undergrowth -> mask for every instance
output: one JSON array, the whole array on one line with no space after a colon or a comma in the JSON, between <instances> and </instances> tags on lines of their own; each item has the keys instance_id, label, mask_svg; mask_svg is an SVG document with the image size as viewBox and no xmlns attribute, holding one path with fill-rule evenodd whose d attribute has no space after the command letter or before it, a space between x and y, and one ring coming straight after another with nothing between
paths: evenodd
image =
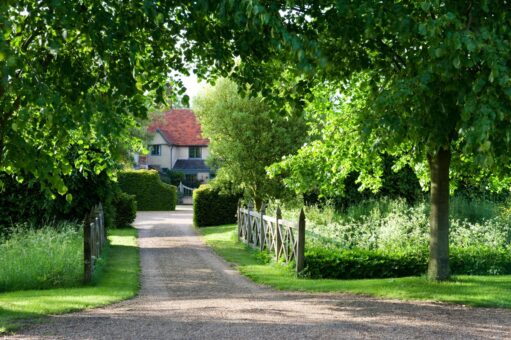
<instances>
[{"instance_id":1,"label":"undergrowth","mask_svg":"<svg viewBox=\"0 0 511 340\"><path fill-rule=\"evenodd\" d=\"M394 277L424 274L426 270L428 261L429 227L429 203L424 201L411 205L404 200L383 198L361 202L342 211L337 211L330 205L306 207L306 270L303 275L312 277L345 278L384 277ZM483 198L469 198L458 196L452 198L450 204L450 262L451 272L455 274L511 274L511 217L507 203L493 201ZM283 218L290 220L297 220L299 213L298 208L283 208ZM266 212L273 214L272 206Z\"/></svg>"}]
</instances>

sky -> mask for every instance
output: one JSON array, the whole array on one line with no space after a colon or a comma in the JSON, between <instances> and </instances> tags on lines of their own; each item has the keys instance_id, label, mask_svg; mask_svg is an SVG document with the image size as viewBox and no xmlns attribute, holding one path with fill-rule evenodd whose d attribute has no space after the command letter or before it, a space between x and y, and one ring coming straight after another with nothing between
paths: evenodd
<instances>
[{"instance_id":1,"label":"sky","mask_svg":"<svg viewBox=\"0 0 511 340\"><path fill-rule=\"evenodd\" d=\"M190 98L191 99L190 103L193 105L193 98L196 94L200 92L202 86L203 86L207 83L203 81L202 82L198 82L198 78L193 73L189 76L185 76L182 78L184 86L185 86L187 90L186 93Z\"/></svg>"}]
</instances>

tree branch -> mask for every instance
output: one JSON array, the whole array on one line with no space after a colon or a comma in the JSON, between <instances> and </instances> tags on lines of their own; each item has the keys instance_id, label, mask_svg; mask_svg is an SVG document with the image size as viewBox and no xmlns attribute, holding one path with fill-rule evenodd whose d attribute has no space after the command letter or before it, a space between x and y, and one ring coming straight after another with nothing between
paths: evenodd
<instances>
[{"instance_id":1,"label":"tree branch","mask_svg":"<svg viewBox=\"0 0 511 340\"><path fill-rule=\"evenodd\" d=\"M384 53L386 51L390 53L390 57L391 57L394 64L399 70L403 69L406 65L405 60L398 54L389 46L386 44L380 39L378 42Z\"/></svg>"},{"instance_id":2,"label":"tree branch","mask_svg":"<svg viewBox=\"0 0 511 340\"><path fill-rule=\"evenodd\" d=\"M467 30L471 30L470 29L472 22L472 10L473 6L472 5L472 1L470 1L468 5L467 12Z\"/></svg>"},{"instance_id":3,"label":"tree branch","mask_svg":"<svg viewBox=\"0 0 511 340\"><path fill-rule=\"evenodd\" d=\"M21 49L24 53L26 51L28 47L33 41L41 32L43 30L37 29L32 32L26 41L22 44Z\"/></svg>"}]
</instances>

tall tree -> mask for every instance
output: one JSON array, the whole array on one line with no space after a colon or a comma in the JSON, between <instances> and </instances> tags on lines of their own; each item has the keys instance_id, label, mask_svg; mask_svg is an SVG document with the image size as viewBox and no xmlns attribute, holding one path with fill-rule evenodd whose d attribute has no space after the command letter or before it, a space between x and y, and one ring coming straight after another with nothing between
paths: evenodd
<instances>
[{"instance_id":1,"label":"tall tree","mask_svg":"<svg viewBox=\"0 0 511 340\"><path fill-rule=\"evenodd\" d=\"M429 277L436 280L448 279L448 239L449 229L448 210L450 175L460 169L487 173L497 177L508 176L509 170L511 113L511 82L509 76L511 48L511 3L507 1L450 1L430 0L377 2L369 0L339 0L334 3L319 1L251 1L210 3L218 20L233 38L233 51L241 58L243 67L236 69L234 75L237 79L264 78L254 84L272 84L279 75L270 65L271 58L284 58L294 65L296 73L317 79L320 83L326 80L347 84L358 74L363 73L366 78L363 85L368 99L356 112L362 124L356 128L375 142L370 147L395 155L417 168L424 164L429 170L431 205L431 225ZM247 36L252 44L243 43L239 38Z\"/></svg>"},{"instance_id":2,"label":"tall tree","mask_svg":"<svg viewBox=\"0 0 511 340\"><path fill-rule=\"evenodd\" d=\"M163 102L167 82L171 79L174 96L183 95L184 89L176 74L189 74L190 63L197 63L197 74L204 76L206 69L202 64L233 64L232 56L222 54L222 40L214 44L205 40L216 31L213 23L207 33L204 22L194 19L206 17L204 1L191 2L130 0L126 1L26 0L2 0L0 4L0 172L10 174L20 181L32 176L43 188L64 194L67 189L61 177L71 173L73 167L82 171L101 172L111 168L116 160L115 153L131 142L128 131L136 125L133 117L145 117L147 97L156 102ZM81 150L72 162L65 155L70 148ZM90 148L96 149L98 157L91 165L88 155ZM193 44L194 39L203 42Z\"/></svg>"},{"instance_id":3,"label":"tall tree","mask_svg":"<svg viewBox=\"0 0 511 340\"><path fill-rule=\"evenodd\" d=\"M283 156L294 152L302 145L305 127L303 120L300 116L294 117L288 117L271 108L261 96L251 97L242 97L239 93L237 85L228 79L222 78L216 82L215 86L206 88L203 94L199 94L194 101L194 109L201 124L203 135L210 139L211 163L219 167L215 181L228 187L233 187L244 192L255 201L256 207L259 211L263 200L270 198L283 197L285 191L279 178L269 179L266 175L266 167L280 160Z\"/></svg>"}]
</instances>

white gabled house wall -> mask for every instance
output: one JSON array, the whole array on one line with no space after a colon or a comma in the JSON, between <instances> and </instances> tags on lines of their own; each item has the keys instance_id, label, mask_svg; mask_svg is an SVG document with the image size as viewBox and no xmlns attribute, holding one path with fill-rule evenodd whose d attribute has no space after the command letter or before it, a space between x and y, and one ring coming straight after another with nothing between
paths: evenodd
<instances>
[{"instance_id":1,"label":"white gabled house wall","mask_svg":"<svg viewBox=\"0 0 511 340\"><path fill-rule=\"evenodd\" d=\"M156 155L148 154L148 164L153 167L156 166L162 169L166 168L171 170L173 168L177 160L185 159L189 159L189 146L179 146L169 145L160 132L157 131L154 135L151 141L149 141L148 146L150 150L153 145L160 145L160 155ZM201 172L197 174L198 181L208 181L211 175L207 172ZM200 146L201 150L201 159L207 159L209 156L209 150L207 146Z\"/></svg>"},{"instance_id":2,"label":"white gabled house wall","mask_svg":"<svg viewBox=\"0 0 511 340\"><path fill-rule=\"evenodd\" d=\"M177 159L189 159L189 146L173 146L172 151L172 157L173 163L172 165L173 167ZM206 159L209 155L209 151L207 146L201 146L201 159Z\"/></svg>"},{"instance_id":3,"label":"white gabled house wall","mask_svg":"<svg viewBox=\"0 0 511 340\"><path fill-rule=\"evenodd\" d=\"M171 165L171 148L159 132L156 132L154 135L152 140L148 143L149 149L148 160L148 164L152 166L159 166L161 169L166 168L171 168L170 163ZM160 145L160 155L151 155L151 145Z\"/></svg>"}]
</instances>

